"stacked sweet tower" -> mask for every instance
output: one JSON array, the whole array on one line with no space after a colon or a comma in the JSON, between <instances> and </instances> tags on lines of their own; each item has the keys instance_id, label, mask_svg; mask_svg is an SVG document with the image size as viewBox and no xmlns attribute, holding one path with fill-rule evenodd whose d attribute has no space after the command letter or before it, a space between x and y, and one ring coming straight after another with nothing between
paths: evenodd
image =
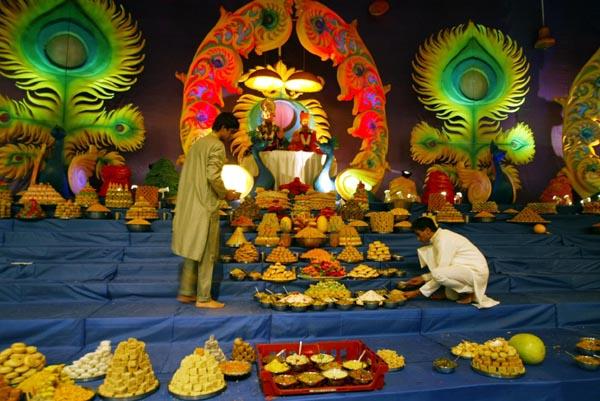
<instances>
[{"instance_id":1,"label":"stacked sweet tower","mask_svg":"<svg viewBox=\"0 0 600 401\"><path fill-rule=\"evenodd\" d=\"M108 368L105 380L98 388L98 393L103 397L131 397L146 394L156 389L160 385L154 373L149 356L145 350L145 343L133 338L129 339L118 344L110 365Z\"/></svg>"}]
</instances>

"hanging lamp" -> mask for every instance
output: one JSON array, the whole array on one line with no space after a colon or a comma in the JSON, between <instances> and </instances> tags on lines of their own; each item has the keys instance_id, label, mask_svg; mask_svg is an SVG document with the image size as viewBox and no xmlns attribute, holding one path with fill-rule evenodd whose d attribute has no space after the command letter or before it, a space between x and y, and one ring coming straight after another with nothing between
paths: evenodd
<instances>
[{"instance_id":1,"label":"hanging lamp","mask_svg":"<svg viewBox=\"0 0 600 401\"><path fill-rule=\"evenodd\" d=\"M556 44L556 40L551 36L550 29L545 23L545 17L544 0L541 0L542 23L542 27L538 30L538 38L535 43L534 47L538 49L546 49L551 47Z\"/></svg>"}]
</instances>

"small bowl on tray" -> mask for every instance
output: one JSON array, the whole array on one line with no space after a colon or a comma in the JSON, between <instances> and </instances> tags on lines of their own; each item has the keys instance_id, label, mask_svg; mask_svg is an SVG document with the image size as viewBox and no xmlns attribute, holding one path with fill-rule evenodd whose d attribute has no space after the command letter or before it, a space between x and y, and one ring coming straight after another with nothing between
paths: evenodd
<instances>
[{"instance_id":1,"label":"small bowl on tray","mask_svg":"<svg viewBox=\"0 0 600 401\"><path fill-rule=\"evenodd\" d=\"M339 300L335 302L335 307L340 310L349 310L353 308L354 306L354 301L350 300Z\"/></svg>"},{"instance_id":2,"label":"small bowl on tray","mask_svg":"<svg viewBox=\"0 0 600 401\"><path fill-rule=\"evenodd\" d=\"M374 310L379 308L379 307L382 303L382 301L373 301L367 300L369 301L362 301L363 307L368 310Z\"/></svg>"},{"instance_id":3,"label":"small bowl on tray","mask_svg":"<svg viewBox=\"0 0 600 401\"><path fill-rule=\"evenodd\" d=\"M316 311L323 311L327 309L328 307L328 303L321 301L314 301L312 305L311 305L313 310Z\"/></svg>"},{"instance_id":4,"label":"small bowl on tray","mask_svg":"<svg viewBox=\"0 0 600 401\"><path fill-rule=\"evenodd\" d=\"M152 227L151 224L133 224L127 223L126 226L129 232L148 232L152 231ZM99 213L97 212L92 212L95 213Z\"/></svg>"},{"instance_id":5,"label":"small bowl on tray","mask_svg":"<svg viewBox=\"0 0 600 401\"><path fill-rule=\"evenodd\" d=\"M578 355L573 358L576 364L581 368L585 370L592 371L598 370L600 366L600 357L591 356L587 355Z\"/></svg>"},{"instance_id":6,"label":"small bowl on tray","mask_svg":"<svg viewBox=\"0 0 600 401\"><path fill-rule=\"evenodd\" d=\"M273 380L278 387L284 389L292 388L298 384L298 380L295 375L287 374L282 374L278 375L274 375Z\"/></svg>"},{"instance_id":7,"label":"small bowl on tray","mask_svg":"<svg viewBox=\"0 0 600 401\"><path fill-rule=\"evenodd\" d=\"M576 345L576 348L579 353L590 356L600 356L600 339L593 337L581 337Z\"/></svg>"},{"instance_id":8,"label":"small bowl on tray","mask_svg":"<svg viewBox=\"0 0 600 401\"><path fill-rule=\"evenodd\" d=\"M360 369L356 370L350 371L349 376L352 380L354 384L361 385L365 385L371 383L373 380L373 375L370 371L363 369Z\"/></svg>"},{"instance_id":9,"label":"small bowl on tray","mask_svg":"<svg viewBox=\"0 0 600 401\"><path fill-rule=\"evenodd\" d=\"M326 238L296 238L296 242L301 246L307 248L316 248L320 246L325 242Z\"/></svg>"},{"instance_id":10,"label":"small bowl on tray","mask_svg":"<svg viewBox=\"0 0 600 401\"><path fill-rule=\"evenodd\" d=\"M306 371L308 372L304 372L297 375L298 380L303 384L309 387L314 387L320 385L325 379L325 377L320 373L312 371Z\"/></svg>"},{"instance_id":11,"label":"small bowl on tray","mask_svg":"<svg viewBox=\"0 0 600 401\"><path fill-rule=\"evenodd\" d=\"M271 304L271 308L277 311L285 311L287 310L289 305L286 302L276 301L272 303Z\"/></svg>"},{"instance_id":12,"label":"small bowl on tray","mask_svg":"<svg viewBox=\"0 0 600 401\"><path fill-rule=\"evenodd\" d=\"M311 305L308 303L295 303L290 305L290 310L294 312L306 312Z\"/></svg>"},{"instance_id":13,"label":"small bowl on tray","mask_svg":"<svg viewBox=\"0 0 600 401\"><path fill-rule=\"evenodd\" d=\"M438 372L440 373L447 374L454 373L458 365L456 361L446 358L438 358L433 361L433 369Z\"/></svg>"},{"instance_id":14,"label":"small bowl on tray","mask_svg":"<svg viewBox=\"0 0 600 401\"><path fill-rule=\"evenodd\" d=\"M85 211L85 217L89 219L108 219L110 214L110 211Z\"/></svg>"}]
</instances>

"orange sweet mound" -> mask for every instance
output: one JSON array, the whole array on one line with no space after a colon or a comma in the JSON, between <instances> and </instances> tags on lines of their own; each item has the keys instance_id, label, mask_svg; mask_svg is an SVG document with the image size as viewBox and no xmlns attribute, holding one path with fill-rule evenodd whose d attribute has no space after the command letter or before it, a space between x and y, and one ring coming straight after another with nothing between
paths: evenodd
<instances>
[{"instance_id":1,"label":"orange sweet mound","mask_svg":"<svg viewBox=\"0 0 600 401\"><path fill-rule=\"evenodd\" d=\"M327 251L323 249L319 248L315 248L306 252L301 255L301 258L306 259L308 259L312 261L331 261L334 259L332 255Z\"/></svg>"},{"instance_id":2,"label":"orange sweet mound","mask_svg":"<svg viewBox=\"0 0 600 401\"><path fill-rule=\"evenodd\" d=\"M519 223L548 223L550 222L544 219L536 212L532 209L526 207L519 213L516 216L509 220L507 220L508 222Z\"/></svg>"},{"instance_id":3,"label":"orange sweet mound","mask_svg":"<svg viewBox=\"0 0 600 401\"><path fill-rule=\"evenodd\" d=\"M100 203L97 203L93 204L86 209L87 212L110 212L110 210L101 204Z\"/></svg>"},{"instance_id":4,"label":"orange sweet mound","mask_svg":"<svg viewBox=\"0 0 600 401\"><path fill-rule=\"evenodd\" d=\"M475 215L475 217L480 218L492 218L495 216L491 213L486 211L481 211Z\"/></svg>"},{"instance_id":5,"label":"orange sweet mound","mask_svg":"<svg viewBox=\"0 0 600 401\"><path fill-rule=\"evenodd\" d=\"M238 226L243 227L254 226L253 222L250 218L243 215L241 215L233 220L231 223L232 226Z\"/></svg>"},{"instance_id":6,"label":"orange sweet mound","mask_svg":"<svg viewBox=\"0 0 600 401\"><path fill-rule=\"evenodd\" d=\"M326 238L326 235L320 231L315 228L311 227L306 227L301 230L294 236L297 238Z\"/></svg>"},{"instance_id":7,"label":"orange sweet mound","mask_svg":"<svg viewBox=\"0 0 600 401\"><path fill-rule=\"evenodd\" d=\"M126 224L131 225L150 225L151 223L144 219L139 218L135 218L127 222Z\"/></svg>"}]
</instances>

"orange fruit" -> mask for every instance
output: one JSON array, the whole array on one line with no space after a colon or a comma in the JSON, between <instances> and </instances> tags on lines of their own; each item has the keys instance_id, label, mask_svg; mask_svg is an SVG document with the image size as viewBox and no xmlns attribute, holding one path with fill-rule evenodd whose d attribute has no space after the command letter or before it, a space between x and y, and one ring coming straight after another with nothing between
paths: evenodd
<instances>
[{"instance_id":1,"label":"orange fruit","mask_svg":"<svg viewBox=\"0 0 600 401\"><path fill-rule=\"evenodd\" d=\"M535 224L533 227L533 231L538 234L542 234L546 233L547 230L545 225L541 224Z\"/></svg>"}]
</instances>

